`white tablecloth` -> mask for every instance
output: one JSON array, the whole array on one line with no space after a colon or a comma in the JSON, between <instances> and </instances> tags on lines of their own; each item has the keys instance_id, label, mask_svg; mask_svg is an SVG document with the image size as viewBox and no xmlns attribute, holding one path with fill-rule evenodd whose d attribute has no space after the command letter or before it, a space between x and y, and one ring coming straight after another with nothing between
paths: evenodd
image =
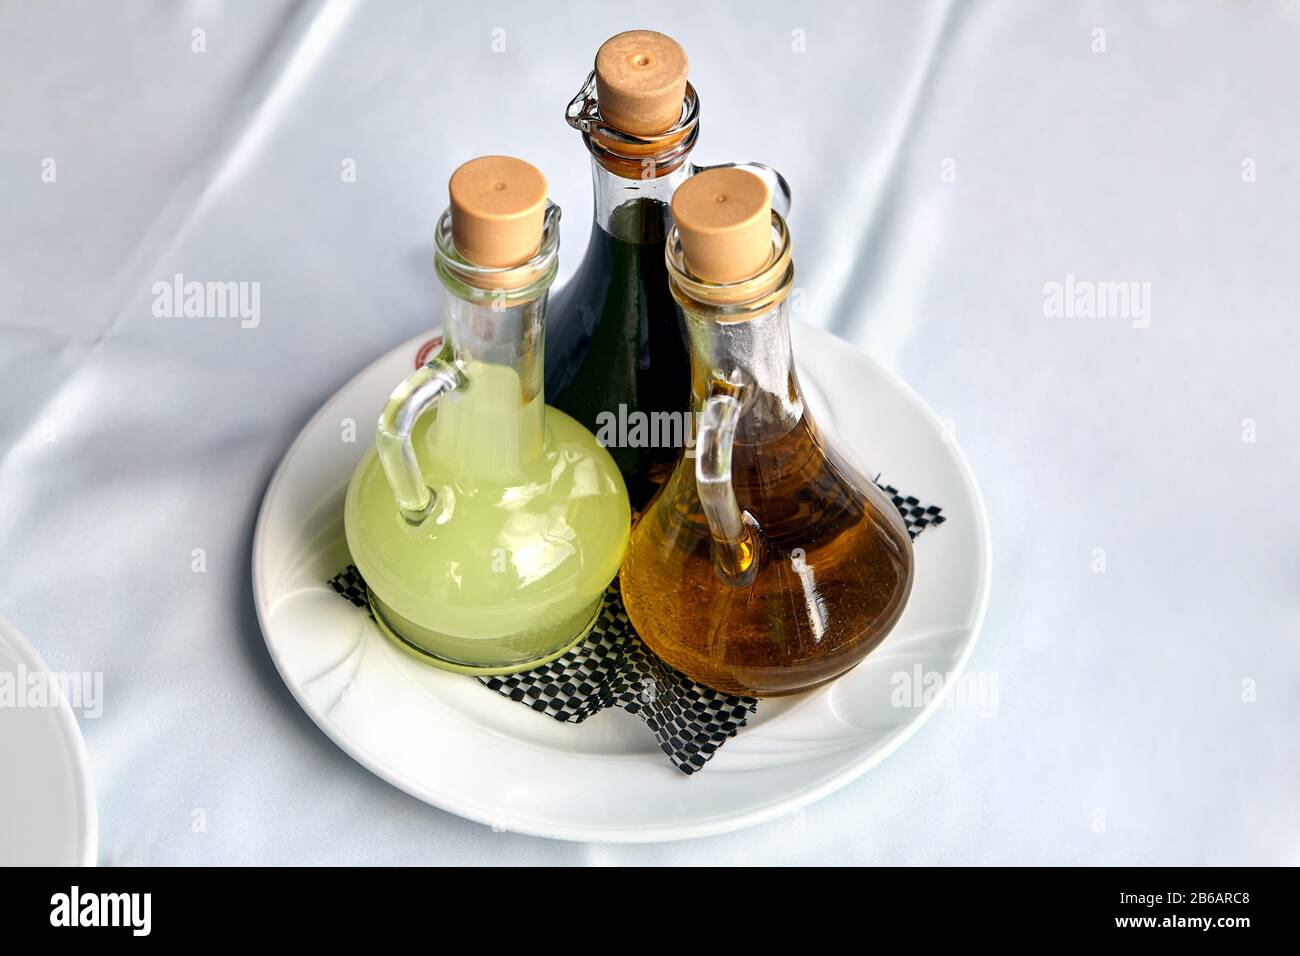
<instances>
[{"instance_id":1,"label":"white tablecloth","mask_svg":"<svg viewBox=\"0 0 1300 956\"><path fill-rule=\"evenodd\" d=\"M351 3L6 3L0 10L0 607L57 668L104 672L104 714L82 722L98 787L102 863L1300 863L1300 626L1297 547L1300 157L1300 7L1269 3L985 3L564 5ZM437 318L430 235L453 167L482 152L516 152L543 168L566 215L562 280L578 262L590 220L589 158L561 115L604 37L635 26L662 29L683 42L704 107L699 162L760 158L781 168L796 189L792 225L806 320L832 328L899 372L951 425L982 483L993 527L995 563L991 608L969 668L998 679L997 714L947 707L881 767L800 815L729 836L646 848L568 845L492 831L416 802L350 761L297 707L266 654L250 598L249 559L255 513L272 470L312 411L365 363ZM260 323L155 317L153 283L175 276L261 283ZM1078 290L1112 281L1150 291L1108 317L1089 317ZM1069 315L1055 315L1051 282L1071 291Z\"/></svg>"}]
</instances>

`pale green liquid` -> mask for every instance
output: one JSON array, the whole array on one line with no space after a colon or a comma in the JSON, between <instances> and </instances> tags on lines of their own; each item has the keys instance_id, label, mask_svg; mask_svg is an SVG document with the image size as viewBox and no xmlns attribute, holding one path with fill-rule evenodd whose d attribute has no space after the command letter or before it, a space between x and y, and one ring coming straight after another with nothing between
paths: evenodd
<instances>
[{"instance_id":1,"label":"pale green liquid","mask_svg":"<svg viewBox=\"0 0 1300 956\"><path fill-rule=\"evenodd\" d=\"M517 373L509 367L472 363L463 368L470 387L447 396L416 425L413 439L424 476L435 497L432 513L417 526L403 519L373 448L364 456L349 486L345 511L346 534L353 559L369 586L381 620L409 650L436 658L441 663L480 671L521 669L560 653L588 630L605 590L618 571L628 541L630 513L624 482L612 459L585 428L554 408L539 409L540 397L525 405Z\"/></svg>"}]
</instances>

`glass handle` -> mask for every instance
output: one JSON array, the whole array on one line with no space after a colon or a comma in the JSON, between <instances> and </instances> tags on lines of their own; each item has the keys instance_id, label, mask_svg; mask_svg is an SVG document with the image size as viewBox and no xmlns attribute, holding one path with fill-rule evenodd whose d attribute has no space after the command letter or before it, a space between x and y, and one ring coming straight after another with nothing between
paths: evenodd
<instances>
[{"instance_id":1,"label":"glass handle","mask_svg":"<svg viewBox=\"0 0 1300 956\"><path fill-rule=\"evenodd\" d=\"M760 177L768 184L771 191L773 208L784 218L788 218L792 200L791 186L779 171L766 164L754 162L738 162L694 167L694 172L723 168L737 168L746 170Z\"/></svg>"},{"instance_id":2,"label":"glass handle","mask_svg":"<svg viewBox=\"0 0 1300 956\"><path fill-rule=\"evenodd\" d=\"M756 523L752 516L740 510L732 480L732 454L736 429L742 406L737 397L729 394L714 394L706 400L700 421L696 452L695 471L698 493L713 541L713 559L716 572L723 581L738 586L748 585L756 574L758 563Z\"/></svg>"},{"instance_id":3,"label":"glass handle","mask_svg":"<svg viewBox=\"0 0 1300 956\"><path fill-rule=\"evenodd\" d=\"M458 368L435 357L426 363L395 389L380 415L376 440L377 454L403 517L409 522L418 523L428 516L434 504L434 494L426 483L418 463L411 437L417 420L449 392L466 386L468 382Z\"/></svg>"}]
</instances>

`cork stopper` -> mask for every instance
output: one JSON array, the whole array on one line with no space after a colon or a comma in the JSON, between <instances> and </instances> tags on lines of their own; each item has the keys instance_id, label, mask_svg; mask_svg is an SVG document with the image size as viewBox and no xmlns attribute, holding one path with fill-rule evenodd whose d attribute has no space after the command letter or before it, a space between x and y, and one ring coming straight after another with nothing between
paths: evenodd
<instances>
[{"instance_id":1,"label":"cork stopper","mask_svg":"<svg viewBox=\"0 0 1300 956\"><path fill-rule=\"evenodd\" d=\"M461 255L472 264L488 268L512 268L522 265L538 252L542 240L547 199L547 183L541 172L526 161L506 156L485 156L467 162L454 171L449 184L453 244Z\"/></svg>"},{"instance_id":2,"label":"cork stopper","mask_svg":"<svg viewBox=\"0 0 1300 956\"><path fill-rule=\"evenodd\" d=\"M595 60L596 83L600 114L605 121L618 130L636 136L649 136L664 133L675 125L681 116L687 80L688 64L686 53L676 41L661 33L644 29L621 33L609 39L600 47Z\"/></svg>"},{"instance_id":3,"label":"cork stopper","mask_svg":"<svg viewBox=\"0 0 1300 956\"><path fill-rule=\"evenodd\" d=\"M759 274L770 263L773 247L770 191L764 180L749 171L735 168L717 168L702 171L685 181L674 193L671 204L687 268L696 277L714 283L740 282Z\"/></svg>"}]
</instances>

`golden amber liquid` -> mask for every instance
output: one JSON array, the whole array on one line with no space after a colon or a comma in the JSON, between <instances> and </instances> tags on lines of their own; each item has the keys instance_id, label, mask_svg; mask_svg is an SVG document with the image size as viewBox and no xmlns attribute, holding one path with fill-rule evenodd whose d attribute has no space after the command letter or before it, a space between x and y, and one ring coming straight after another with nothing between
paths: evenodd
<instances>
[{"instance_id":1,"label":"golden amber liquid","mask_svg":"<svg viewBox=\"0 0 1300 956\"><path fill-rule=\"evenodd\" d=\"M761 697L784 695L816 687L852 668L884 639L901 614L912 585L913 555L905 526L888 497L829 447L806 413L795 427L779 438L759 444L735 443L731 470L739 506L757 519L757 573L743 587L725 582L715 570L712 539L696 490L693 456L681 459L667 484L635 527L621 574L622 597L637 632L662 659L696 681L724 692Z\"/></svg>"}]
</instances>

